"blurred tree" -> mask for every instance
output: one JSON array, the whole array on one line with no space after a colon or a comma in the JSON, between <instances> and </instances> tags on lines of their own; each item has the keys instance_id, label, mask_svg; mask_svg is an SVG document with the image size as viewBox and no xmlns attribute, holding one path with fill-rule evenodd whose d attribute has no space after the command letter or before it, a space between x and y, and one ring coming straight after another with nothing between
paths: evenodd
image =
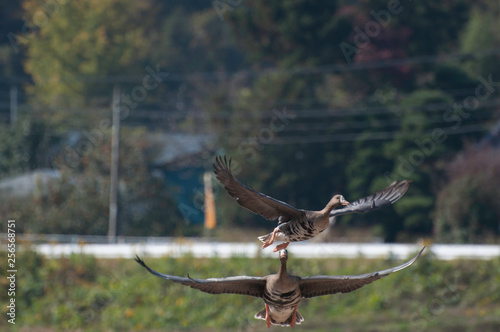
<instances>
[{"instance_id":1,"label":"blurred tree","mask_svg":"<svg viewBox=\"0 0 500 332\"><path fill-rule=\"evenodd\" d=\"M325 91L320 89L323 83L323 77L319 75L309 75L291 76L286 69L329 64L341 58L335 46L349 33L350 24L337 12L338 6L335 2L327 4L318 2L293 1L285 3L273 3L259 1L245 4L228 13L226 18L237 41L245 51L246 60L252 63L252 69L263 70L269 67L279 67L285 71L256 75L251 71L239 75L233 84L220 94L221 98L215 99L212 95L211 103L207 103L211 112L214 126L220 130L229 131L233 135L224 135L222 141L239 164L242 179L251 178L250 184L259 190L298 207L310 209L322 209L335 190L340 190L343 184L342 177L331 176L324 180L325 173L331 173L331 168L342 160L340 151L325 144L286 144L287 137L298 137L293 128L308 126L305 119L295 120L294 114L302 109L325 108L328 103L319 95ZM247 219L263 226L269 223L258 216L238 212L227 206L228 211L232 211L245 219L242 224L248 224ZM219 120L215 114L222 109L227 110L229 116ZM276 145L281 140L285 145ZM325 152L330 157L325 159ZM223 195L225 201L229 200Z\"/></svg>"},{"instance_id":2,"label":"blurred tree","mask_svg":"<svg viewBox=\"0 0 500 332\"><path fill-rule=\"evenodd\" d=\"M23 14L22 7L22 1L12 1L8 2L4 2L0 3L0 38L0 44L9 44L8 33L15 33L21 31L23 24L22 18Z\"/></svg>"},{"instance_id":3,"label":"blurred tree","mask_svg":"<svg viewBox=\"0 0 500 332\"><path fill-rule=\"evenodd\" d=\"M26 118L21 118L14 127L10 125L0 125L0 179L41 168L50 166L50 158L52 145L57 143L58 139L50 135L51 128L45 122L38 120L33 120Z\"/></svg>"},{"instance_id":4,"label":"blurred tree","mask_svg":"<svg viewBox=\"0 0 500 332\"><path fill-rule=\"evenodd\" d=\"M105 97L107 105L112 88L106 82L105 75L119 75L142 74L144 70L145 57L150 49L146 32L154 21L147 16L151 7L151 1L126 1L108 0L100 1L92 0L73 2L56 3L50 11L45 11L38 0L25 0L24 5L27 16L40 20L38 33L27 41L28 55L25 64L26 71L32 76L35 85L28 87L36 102L54 106L73 106L99 104L99 98Z\"/></svg>"},{"instance_id":5,"label":"blurred tree","mask_svg":"<svg viewBox=\"0 0 500 332\"><path fill-rule=\"evenodd\" d=\"M183 6L175 7L169 6L168 15L161 19L159 28L154 30L148 38L154 46L151 51L151 58L165 70L174 74L181 73L185 75L197 73L204 73L222 71L227 71L231 72L241 68L243 56L235 47L235 40L230 26L221 23L215 11L211 8L201 11L189 11Z\"/></svg>"},{"instance_id":6,"label":"blurred tree","mask_svg":"<svg viewBox=\"0 0 500 332\"><path fill-rule=\"evenodd\" d=\"M321 209L332 193L341 192L351 200L383 188L393 180L414 179L407 197L390 209L367 215L343 217L346 223L370 225L381 216L380 232L388 242L431 233L430 213L435 205L431 198L443 170L438 163L462 148L461 135L444 135L444 131L458 134L466 122L477 126L492 113L485 108L465 115L453 102L462 104L464 95L472 96L479 73L495 73L494 57L454 62L426 62L435 56L457 51L475 52L489 49L488 38L495 41L494 24L499 9L489 0L473 5L464 0L434 3L361 1L355 3L294 0L284 3L271 3L260 0L226 8L222 16L218 5L234 2L170 1L122 2L115 0L58 3L48 11L38 0L25 0L23 13L14 17L26 17L37 27L29 38L19 32L19 20L1 22L18 32L20 50L29 52L24 68L33 76L32 107L49 116L60 133L70 127L89 128L89 122L107 118L111 87L105 76L145 75L148 65L171 75L150 92L135 112L123 120L125 125L146 124L165 127L169 130L210 133L220 139L216 144L226 149L239 164L238 176L259 190L297 206L309 209ZM129 178L122 187L124 233L148 231L142 224L168 216L175 222L170 227L156 222L154 233L171 234L173 229L182 229L173 210L162 210L162 200L168 201L170 196L151 179L139 136L131 135L140 141L125 146ZM92 180L66 178L52 193L68 213L64 218L82 220L83 224L98 219L94 233L104 233L107 196L107 164L105 147L100 147L73 169L75 177L87 177ZM224 216L223 223L232 224L242 216L242 225L269 227L268 222L243 210L224 194L218 196L219 214ZM2 169L32 168L22 160L28 148L25 139L14 135L14 141L7 137L2 151L12 151L12 158L0 161ZM352 54L354 63L390 61L387 67L335 72L328 66L348 63L341 46L347 42L358 49ZM0 69L8 74L13 58L6 39L0 49ZM421 65L390 65L391 59L425 56ZM138 82L122 83L122 92L130 95ZM92 206L90 213L81 202L89 195L88 206ZM63 217L60 209L53 209L53 218ZM2 5L10 12L16 12L15 5ZM363 34L370 40L358 46ZM159 123L157 113L165 118L166 123ZM37 203L40 213L49 213ZM471 6L474 12L468 22Z\"/></svg>"},{"instance_id":7,"label":"blurred tree","mask_svg":"<svg viewBox=\"0 0 500 332\"><path fill-rule=\"evenodd\" d=\"M453 92L459 90L466 91L467 95L471 89L477 86L478 82L476 78L469 76L462 66L453 64L451 65L437 65L434 70L434 77L433 81L429 83L429 87L433 89ZM456 93L454 98L458 101L463 98L464 94L462 93Z\"/></svg>"},{"instance_id":8,"label":"blurred tree","mask_svg":"<svg viewBox=\"0 0 500 332\"><path fill-rule=\"evenodd\" d=\"M237 49L233 33L229 25L221 22L214 7L177 5L163 3L158 5L158 10L165 14L158 21L158 28L148 35L149 43L153 46L150 53L151 61L171 75L155 91L156 105L149 105L155 108L161 107L162 113L169 118L167 125L181 130L196 132L207 129L205 111L214 104L209 101L216 99L220 91L230 87L234 82L225 82L225 74L217 75L217 73L230 73L241 69L244 64L244 55ZM184 119L178 115L182 113L191 113Z\"/></svg>"},{"instance_id":9,"label":"blurred tree","mask_svg":"<svg viewBox=\"0 0 500 332\"><path fill-rule=\"evenodd\" d=\"M402 115L400 128L393 141L388 142L383 145L384 156L392 161L393 167L392 172L384 175L387 181L406 179L414 181L406 198L394 206L395 211L401 216L397 224L384 224L386 234L391 240L395 240L398 232L404 230L405 235L414 234L429 235L432 230L431 212L434 206L432 195L431 177L434 163L440 157L451 151L455 138L446 134L447 126L443 126L442 119L442 113L433 111L437 105L450 105L454 99L442 92L430 90L419 90L401 100Z\"/></svg>"},{"instance_id":10,"label":"blurred tree","mask_svg":"<svg viewBox=\"0 0 500 332\"><path fill-rule=\"evenodd\" d=\"M500 157L496 148L488 147L478 150L471 146L457 156L451 161L446 164L447 182L439 192L437 201L434 234L437 241L447 243L497 243L496 238L500 233L500 208L498 204L498 198L500 194Z\"/></svg>"},{"instance_id":11,"label":"blurred tree","mask_svg":"<svg viewBox=\"0 0 500 332\"><path fill-rule=\"evenodd\" d=\"M358 106L368 109L379 109L390 111L386 113L376 113L350 117L349 121L358 121L366 124L364 128L360 130L360 136L352 143L352 157L344 168L345 176L348 180L346 192L352 200L371 194L389 185L394 179L384 177L393 166L393 161L385 155L382 150L387 141L374 139L372 135L378 135L381 131L393 133L398 129L401 118L399 105L401 97L397 96L394 88L387 86L377 90L368 100L360 102ZM394 207L388 207L372 213L359 215L347 215L339 219L339 225L349 225L358 228L369 227L374 229L374 234L382 237L387 241L395 241L395 235L403 228L401 224L401 216L394 211Z\"/></svg>"},{"instance_id":12,"label":"blurred tree","mask_svg":"<svg viewBox=\"0 0 500 332\"><path fill-rule=\"evenodd\" d=\"M452 109L453 98L439 90L418 90L409 95L396 96L389 90L380 89L366 105L381 111L363 117L371 123L360 136L360 140L355 143L354 156L346 169L346 175L350 180L348 186L350 191L360 196L380 189L388 185L393 181L406 179L414 181L405 197L391 208L378 212L383 217L377 228L386 241L406 240L419 235L430 235L432 231L432 218L431 214L434 204L432 199L437 168L437 162L444 156L457 151L462 147L458 136L448 135L451 124L444 115L448 113L456 116L458 111ZM392 128L385 132L394 136L391 140L370 140L370 134L380 132L382 128ZM360 225L366 225L368 221L377 218L375 213L363 216L349 216L344 218L347 223L352 219L363 221Z\"/></svg>"},{"instance_id":13,"label":"blurred tree","mask_svg":"<svg viewBox=\"0 0 500 332\"><path fill-rule=\"evenodd\" d=\"M22 64L25 58L24 49L16 47L15 34L22 34L23 23L22 19L23 13L21 1L8 1L0 3L0 121L4 121L9 118L10 112L9 106L10 98L10 90L15 84L17 87L17 98L19 103L24 102L24 92L21 87L28 79L23 69Z\"/></svg>"},{"instance_id":14,"label":"blurred tree","mask_svg":"<svg viewBox=\"0 0 500 332\"><path fill-rule=\"evenodd\" d=\"M457 1L440 1L439 3L423 2L399 2L401 7L401 12L392 16L394 20L394 25L392 25L392 19L390 26L396 31L400 31L401 35L409 32L407 48L408 56L413 56L439 54L442 52L448 52L455 48L464 24L469 18L471 2L464 0ZM372 1L365 0L363 3L366 14L370 9L375 11L378 9L386 9L392 4L384 0L377 0L378 6ZM390 48L391 44L386 44L381 47Z\"/></svg>"},{"instance_id":15,"label":"blurred tree","mask_svg":"<svg viewBox=\"0 0 500 332\"><path fill-rule=\"evenodd\" d=\"M344 10L355 28L351 31L350 38L346 39L356 50L351 60L357 63L382 61L412 57L436 55L454 50L463 27L463 22L468 21L470 3L464 0L458 1L443 1L438 3L422 2L394 2L384 0L362 1L358 4L346 6ZM424 64L416 66L401 65L378 69L374 68L347 74L346 78L355 82L356 87L371 94L378 87L389 82L401 89L411 91L422 86L426 81L425 77L434 71L434 64Z\"/></svg>"},{"instance_id":16,"label":"blurred tree","mask_svg":"<svg viewBox=\"0 0 500 332\"><path fill-rule=\"evenodd\" d=\"M342 55L337 48L342 41L347 40L351 27L349 20L339 12L339 5L337 1L332 1L327 3L317 0L313 1L295 0L282 3L272 3L260 0L246 3L244 8L239 8L228 15L228 19L234 30L238 40L246 51L250 61L260 63L264 65L271 63L283 68L298 66L325 65L333 63L341 59Z\"/></svg>"},{"instance_id":17,"label":"blurred tree","mask_svg":"<svg viewBox=\"0 0 500 332\"><path fill-rule=\"evenodd\" d=\"M394 180L411 179L415 181L407 199L399 202L392 209L371 215L346 217L345 222L359 219L359 225L384 215L381 233L388 242L418 234L429 235L432 231L431 212L433 208L431 179L435 163L440 157L460 148L458 136L449 139L443 132L451 124L444 121L443 113L448 111L455 99L440 90L415 90L428 85L441 89L470 87L473 83L463 71L434 73L435 65L403 66L363 71L348 71L339 75L291 75L286 68L328 65L347 61L338 46L345 42L352 41L358 31L366 29L369 24L379 23L378 31L355 55L354 62L369 62L435 54L452 50L460 33L462 21L451 18L460 17L467 20L469 5L464 1L436 5L404 3L381 23L381 12L389 10L387 1L363 2L358 6L332 3L327 6L303 1L294 1L283 5L255 2L230 13L228 18L249 61L256 62L255 68L277 67L285 70L246 79L247 85L232 90L231 98L218 98L213 110L229 109L234 120L219 121L219 127L236 133L226 136L225 144L246 156L244 174L253 179L252 185L270 194L266 187L275 192L274 196L292 203L300 203L300 207L319 208L323 199L337 190L354 199L385 187ZM321 126L312 118L303 117L291 121L292 125L275 136L282 140L299 137L292 128L311 128L309 132L303 131L303 143L281 146L258 144L253 148L248 146L248 140L235 141L232 137L238 135L259 141L255 135L265 129L271 107L265 105L292 105L292 111L307 113L317 109L341 114L337 123L325 122ZM312 135L335 135L345 133L352 136L361 123L366 123L355 143L306 144ZM389 91L414 91L391 105L375 100L384 87ZM392 141L372 139L386 133L396 135ZM339 110L339 106L350 107L363 107L358 113ZM461 78L451 86L446 75ZM335 169L335 179L324 178ZM242 111L252 115L242 121ZM383 107L392 108L393 112L384 112ZM346 102L331 96L343 96ZM320 133L312 128L324 127ZM438 25L439 33L433 33ZM286 187L277 185L286 182ZM327 111L328 106L335 107Z\"/></svg>"},{"instance_id":18,"label":"blurred tree","mask_svg":"<svg viewBox=\"0 0 500 332\"><path fill-rule=\"evenodd\" d=\"M21 1L0 2L0 77L6 77L25 74L22 67L22 61L24 58L23 50L16 47L16 43L13 39L15 34L22 34L23 20L22 22L23 13ZM1 84L5 82L0 82Z\"/></svg>"},{"instance_id":19,"label":"blurred tree","mask_svg":"<svg viewBox=\"0 0 500 332\"><path fill-rule=\"evenodd\" d=\"M500 43L500 37L498 33L498 22L500 18L500 5L498 1L492 0L485 0L474 3L470 20L467 23L461 39L461 48L463 52L469 53L473 54L470 59L464 63L464 67L474 79L480 75L487 76L491 74L494 77L500 77L499 53ZM497 51L493 54L476 58L474 54L485 52L490 52L493 50Z\"/></svg>"}]
</instances>

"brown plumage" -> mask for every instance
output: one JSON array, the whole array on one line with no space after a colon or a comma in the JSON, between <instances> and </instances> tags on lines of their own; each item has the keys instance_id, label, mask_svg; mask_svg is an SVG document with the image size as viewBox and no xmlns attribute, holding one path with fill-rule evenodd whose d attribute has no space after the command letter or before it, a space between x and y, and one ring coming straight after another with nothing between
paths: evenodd
<instances>
[{"instance_id":1,"label":"brown plumage","mask_svg":"<svg viewBox=\"0 0 500 332\"><path fill-rule=\"evenodd\" d=\"M302 298L307 298L338 293L346 293L351 292L392 273L408 267L416 261L425 248L425 246L415 257L403 264L386 270L360 275L331 276L323 275L304 277L295 276L288 273L286 265L288 257L286 249L282 249L279 253L280 261L280 268L278 273L262 277L239 276L222 278L194 279L188 276L187 278L164 274L151 269L137 256L135 260L155 276L212 294L236 294L247 295L262 298L265 303L265 308L257 313L254 317L258 319L264 319L268 328L272 325L293 326L302 322L303 318L297 311L297 307Z\"/></svg>"},{"instance_id":2,"label":"brown plumage","mask_svg":"<svg viewBox=\"0 0 500 332\"><path fill-rule=\"evenodd\" d=\"M372 195L359 199L351 204L341 195L334 195L323 210L317 211L310 211L296 208L288 204L256 191L244 185L233 176L230 167L232 159L218 156L213 166L216 177L224 187L230 196L234 197L239 205L269 220L278 219L278 226L271 233L258 237L263 243L263 248L269 246L276 240L286 242L277 246L274 251L286 248L290 242L301 241L313 238L327 228L330 220L339 215L354 213L364 213L393 203L403 196L408 189L410 181L395 182L386 188ZM344 208L334 209L340 206Z\"/></svg>"}]
</instances>

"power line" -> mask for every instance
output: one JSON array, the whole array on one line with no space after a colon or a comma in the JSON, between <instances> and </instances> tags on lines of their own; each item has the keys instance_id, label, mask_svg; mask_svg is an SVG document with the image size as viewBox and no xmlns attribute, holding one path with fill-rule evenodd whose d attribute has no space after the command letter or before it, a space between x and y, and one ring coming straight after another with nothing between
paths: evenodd
<instances>
[{"instance_id":1,"label":"power line","mask_svg":"<svg viewBox=\"0 0 500 332\"><path fill-rule=\"evenodd\" d=\"M319 122L297 122L293 120L284 127L283 131L287 132L291 131L298 132L333 130L358 129L364 129L375 128L377 129L389 127L400 127L404 122L421 121L420 117L412 116L403 118L395 118L381 119L374 121L367 120L351 121L345 121L327 122L323 121ZM171 128L170 124L173 119L166 117L146 117L136 116L132 121L128 120L126 124L133 125L145 125L145 123L139 121L139 119L155 121L155 125L165 124L167 128ZM451 119L441 117L436 119L436 117L424 120L426 124L445 124L454 123L458 118L449 118ZM471 120L484 120L491 119L491 115L487 114L476 115L472 118L468 118L467 122L471 123ZM230 125L233 130L240 127L240 123L231 123ZM157 122L162 120L165 122Z\"/></svg>"},{"instance_id":2,"label":"power line","mask_svg":"<svg viewBox=\"0 0 500 332\"><path fill-rule=\"evenodd\" d=\"M300 110L291 110L287 112L296 118L329 118L370 115L393 114L401 114L408 110L426 112L437 112L452 109L460 105L460 101L450 103L428 103L423 105L415 106L389 105L391 106L367 106L343 108L306 109ZM230 110L214 112L209 112L201 110L195 111L172 111L172 109L133 109L130 114L134 117L154 119L168 118L175 119L182 119L187 117L202 118L225 119L234 118L257 119L270 119L275 116L272 111L276 107L266 110L260 110L254 113L250 113L246 110ZM102 107L83 107L75 109L84 113L106 113L108 108ZM486 101L479 101L478 108L488 108L500 106L500 99ZM39 111L35 106L28 104L24 104L23 109L30 111ZM8 107L10 104L4 102L3 106Z\"/></svg>"},{"instance_id":3,"label":"power line","mask_svg":"<svg viewBox=\"0 0 500 332\"><path fill-rule=\"evenodd\" d=\"M331 118L357 116L389 114L401 114L408 110L413 111L420 111L424 113L429 113L453 109L461 103L429 103L417 106L371 106L331 109L318 109L296 110L287 112L295 118ZM168 118L171 119L180 119L188 117L200 118L225 119L235 118L263 120L266 119L271 119L276 116L271 109L264 111L260 110L255 113L249 113L245 110L238 110L211 112L209 113L203 111L173 112L168 109L160 109L154 110L138 109L133 111L132 116L154 119ZM478 108L487 108L500 106L500 99L495 100L479 102Z\"/></svg>"},{"instance_id":4,"label":"power line","mask_svg":"<svg viewBox=\"0 0 500 332\"><path fill-rule=\"evenodd\" d=\"M389 132L361 133L351 133L328 135L300 136L280 136L274 138L265 144L275 145L298 144L324 143L333 142L371 141L392 139L399 135L404 134L400 131L391 131ZM449 128L441 128L446 135L452 135L479 132L485 132L489 130L482 125L470 125L468 126L464 126L457 129ZM432 135L432 132L428 132L423 135ZM242 140L247 138L241 138Z\"/></svg>"},{"instance_id":5,"label":"power line","mask_svg":"<svg viewBox=\"0 0 500 332\"><path fill-rule=\"evenodd\" d=\"M319 131L336 129L340 130L349 129L364 129L375 128L377 129L389 127L398 127L403 124L403 120L399 119L388 119L379 121L376 123L369 121L358 121L342 122L334 124L321 122L322 123L298 123L296 124L292 123L286 126L282 131L293 131L297 132L304 131ZM424 122L427 124L448 124L453 121L447 121L443 119L429 119ZM487 115L483 116L476 116L473 120L478 120L491 119L491 116ZM410 122L413 120L419 121L421 118L413 117L409 117L404 120ZM470 123L470 118L466 121Z\"/></svg>"},{"instance_id":6,"label":"power line","mask_svg":"<svg viewBox=\"0 0 500 332\"><path fill-rule=\"evenodd\" d=\"M209 72L187 73L157 73L164 81L185 81L189 79L218 79L236 75L246 75L249 77L257 77L269 75L309 75L314 74L337 73L373 69L407 66L412 66L427 63L435 63L458 60L481 58L500 54L500 48L493 48L485 51L466 53L457 53L437 55L428 55L394 59L389 59L341 65L337 64L311 67L275 68L257 70L251 69L246 69L235 72ZM141 82L146 74L132 74L128 75L76 75L70 78L62 78L61 81L66 83L75 81L80 82L99 83L134 83ZM23 75L6 77L0 77L0 83L24 83L31 82L31 76Z\"/></svg>"},{"instance_id":7,"label":"power line","mask_svg":"<svg viewBox=\"0 0 500 332\"><path fill-rule=\"evenodd\" d=\"M403 119L399 116L404 112L405 108L389 109L385 107L364 107L362 108L357 108L337 110L302 110L298 112L287 112L292 116L289 124L285 127L284 131L304 131L359 129L372 128L397 127L403 123ZM209 114L205 112L177 112L173 113L166 110L161 111L137 110L131 113L124 121L130 125L147 125L147 123L137 121L143 118L143 121L154 121L156 126L161 123L166 125L168 122L177 120L182 121L188 117L204 121L216 119L240 118L251 119L257 121L270 120L277 115L271 112L255 115L249 115L245 113L233 113L221 112L213 114ZM446 103L436 103L410 108L411 111L424 112L434 112L446 110L453 110L454 104ZM375 121L365 120L346 120L346 118L350 118L358 116L375 115L384 115L394 115L394 117L388 118L380 118ZM430 124L437 124L454 122L455 120L451 118L444 118L444 114L440 118L432 117L425 120ZM500 105L500 99L490 101L481 103L479 107L486 108L496 107ZM491 115L475 112L473 116L474 120L488 119ZM404 121L419 120L414 116L404 116ZM325 122L326 119L341 119L341 122L329 123ZM308 119L317 119L322 121L320 123L314 122L303 122ZM87 114L94 110L96 110L92 108L81 109ZM97 114L107 117L103 110L99 108ZM237 121L230 124L234 128L240 124Z\"/></svg>"},{"instance_id":8,"label":"power line","mask_svg":"<svg viewBox=\"0 0 500 332\"><path fill-rule=\"evenodd\" d=\"M285 106L289 108L301 108L296 106L305 104L309 105L314 104L324 104L328 102L327 100L323 100L318 98L312 98L307 97L303 98L293 98L295 99L278 98L274 100L276 107L281 107ZM448 95L456 97L459 96L471 96L475 94L476 86L471 88L451 89L440 89L438 90L445 93ZM4 98L0 98L0 109L9 109L9 96L10 92L7 90L0 90L0 97L3 93ZM374 95L369 95L362 98L356 100L357 104L358 103L368 102L374 99ZM345 97L343 98L335 98L335 101L340 103L351 102L351 97ZM32 106L25 103L25 107ZM101 107L93 107L96 108L103 108ZM394 92L398 90L393 89ZM5 102L1 101L5 99ZM65 109L71 109L66 107ZM151 111L150 109L145 111ZM394 97L394 102L396 99Z\"/></svg>"},{"instance_id":9,"label":"power line","mask_svg":"<svg viewBox=\"0 0 500 332\"><path fill-rule=\"evenodd\" d=\"M397 130L392 131L362 132L331 134L312 135L292 136L284 136L266 137L264 142L261 144L270 145L304 144L339 142L368 141L373 141L394 139L397 136L404 135L404 132ZM474 133L485 132L489 131L488 127L482 124L474 124L470 125L462 126L455 129L452 127L437 127L432 130L438 128L442 129L444 134L448 135L452 135ZM46 136L58 138L63 138L68 136L65 134L61 134L45 133ZM248 139L248 137L231 136L231 140L238 140L242 141ZM420 136L432 135L432 131L427 131ZM314 132L314 130L305 130L310 132ZM69 130L79 131L74 128Z\"/></svg>"}]
</instances>

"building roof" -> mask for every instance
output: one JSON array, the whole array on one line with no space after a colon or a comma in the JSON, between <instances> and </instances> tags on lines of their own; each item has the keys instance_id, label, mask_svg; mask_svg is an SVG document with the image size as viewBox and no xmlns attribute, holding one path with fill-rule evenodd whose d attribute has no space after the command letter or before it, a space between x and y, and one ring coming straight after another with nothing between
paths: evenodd
<instances>
[{"instance_id":1,"label":"building roof","mask_svg":"<svg viewBox=\"0 0 500 332\"><path fill-rule=\"evenodd\" d=\"M60 178L61 176L59 171L51 169L37 169L37 170L4 179L0 181L0 193L7 193L14 196L27 196L40 190L42 194L46 193L49 183Z\"/></svg>"}]
</instances>

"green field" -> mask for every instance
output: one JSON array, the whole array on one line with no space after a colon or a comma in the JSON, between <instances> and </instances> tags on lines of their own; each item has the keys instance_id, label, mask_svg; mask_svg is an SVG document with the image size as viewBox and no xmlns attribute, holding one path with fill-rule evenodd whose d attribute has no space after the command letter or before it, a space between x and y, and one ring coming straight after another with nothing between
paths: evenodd
<instances>
[{"instance_id":1,"label":"green field","mask_svg":"<svg viewBox=\"0 0 500 332\"><path fill-rule=\"evenodd\" d=\"M1 292L2 310L0 329L11 328L15 331L268 331L263 320L254 320L253 315L264 306L260 299L237 295L210 295L154 277L132 260L98 260L93 257L74 255L68 258L48 259L29 251L17 254L16 325L7 324L6 307L7 291ZM298 307L305 320L293 330L322 331L500 331L500 259L485 261L437 261L425 254L415 264L352 293L305 299ZM279 264L278 259L266 258L196 259L192 257L155 259L143 257L152 268L164 273L201 278L237 275L266 275L277 271ZM333 274L359 274L383 269L400 264L403 260L333 259L295 259L292 255L289 259L289 272L298 275ZM2 289L8 288L6 277L1 278ZM282 331L282 327L271 327L269 331Z\"/></svg>"}]
</instances>

